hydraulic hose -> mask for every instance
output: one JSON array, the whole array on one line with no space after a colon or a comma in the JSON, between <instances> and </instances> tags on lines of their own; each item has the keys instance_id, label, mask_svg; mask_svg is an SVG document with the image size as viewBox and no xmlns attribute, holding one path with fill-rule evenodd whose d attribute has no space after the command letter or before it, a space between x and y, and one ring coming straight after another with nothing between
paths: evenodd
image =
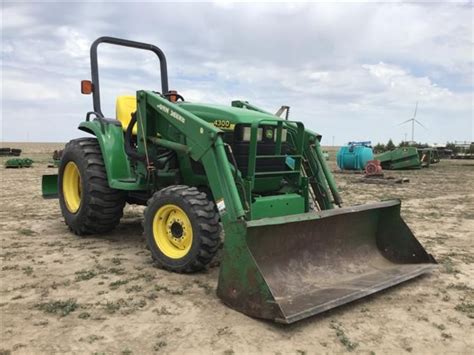
<instances>
[{"instance_id":1,"label":"hydraulic hose","mask_svg":"<svg viewBox=\"0 0 474 355\"><path fill-rule=\"evenodd\" d=\"M127 155L130 159L138 161L146 162L146 157L144 154L140 154L136 152L136 151L132 146L132 134L133 128L137 121L136 114L136 112L132 114L132 117L127 127L125 134L125 151Z\"/></svg>"}]
</instances>

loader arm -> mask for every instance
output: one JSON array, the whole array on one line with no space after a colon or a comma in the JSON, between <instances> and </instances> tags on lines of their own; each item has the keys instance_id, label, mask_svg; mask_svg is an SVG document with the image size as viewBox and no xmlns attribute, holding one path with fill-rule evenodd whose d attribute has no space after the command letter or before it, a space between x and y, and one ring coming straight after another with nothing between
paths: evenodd
<instances>
[{"instance_id":1,"label":"loader arm","mask_svg":"<svg viewBox=\"0 0 474 355\"><path fill-rule=\"evenodd\" d=\"M238 221L245 214L224 147L223 132L214 126L156 93L149 91L138 91L137 96L137 116L139 151L146 155L150 142L167 147L178 148L177 144L182 146L193 160L199 161L203 164L215 202L220 212L223 223Z\"/></svg>"}]
</instances>

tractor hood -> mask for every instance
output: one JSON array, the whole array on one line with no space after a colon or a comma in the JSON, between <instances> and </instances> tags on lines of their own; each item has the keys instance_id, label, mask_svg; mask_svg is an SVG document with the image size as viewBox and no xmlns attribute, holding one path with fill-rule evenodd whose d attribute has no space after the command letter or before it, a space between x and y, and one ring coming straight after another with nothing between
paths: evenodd
<instances>
[{"instance_id":1,"label":"tractor hood","mask_svg":"<svg viewBox=\"0 0 474 355\"><path fill-rule=\"evenodd\" d=\"M255 120L264 119L276 121L281 121L282 119L276 116L259 112L257 111L246 109L229 106L206 104L180 103L179 106L184 109L209 122L213 122L217 120L227 120L234 124L249 124L255 121Z\"/></svg>"},{"instance_id":2,"label":"tractor hood","mask_svg":"<svg viewBox=\"0 0 474 355\"><path fill-rule=\"evenodd\" d=\"M285 120L274 115L261 112L244 108L229 106L209 104L199 104L186 102L177 103L182 108L188 111L202 119L224 130L231 128L236 124L250 124L256 120L286 121ZM306 131L316 136L319 141L321 141L321 135L307 129Z\"/></svg>"}]
</instances>

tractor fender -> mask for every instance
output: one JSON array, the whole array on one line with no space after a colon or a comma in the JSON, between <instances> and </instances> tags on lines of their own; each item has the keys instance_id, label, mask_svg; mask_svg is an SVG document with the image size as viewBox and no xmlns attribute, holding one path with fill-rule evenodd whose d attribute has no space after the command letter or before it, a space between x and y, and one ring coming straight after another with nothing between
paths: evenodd
<instances>
[{"instance_id":1,"label":"tractor fender","mask_svg":"<svg viewBox=\"0 0 474 355\"><path fill-rule=\"evenodd\" d=\"M129 159L125 152L123 126L106 122L102 123L97 120L91 121L85 121L80 123L78 129L91 134L95 136L99 143L106 170L109 187L124 190L142 190L147 189L135 175L131 168Z\"/></svg>"}]
</instances>

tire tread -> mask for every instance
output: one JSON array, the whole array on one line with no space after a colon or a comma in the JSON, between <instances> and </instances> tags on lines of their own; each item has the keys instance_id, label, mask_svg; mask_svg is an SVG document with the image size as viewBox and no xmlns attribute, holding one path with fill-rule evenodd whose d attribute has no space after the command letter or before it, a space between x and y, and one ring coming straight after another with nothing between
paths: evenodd
<instances>
[{"instance_id":1,"label":"tire tread","mask_svg":"<svg viewBox=\"0 0 474 355\"><path fill-rule=\"evenodd\" d=\"M125 196L124 192L116 189L110 188L108 184L107 175L99 143L96 138L80 138L69 141L66 146L64 151L73 150L80 155L86 166L86 177L81 177L87 181L87 188L85 192L89 195L87 206L83 206L80 208L87 208L81 216L80 224L74 226L68 225L71 231L78 235L84 235L100 233L104 233L112 230L118 225L123 214L123 209L125 205Z\"/></svg>"},{"instance_id":2,"label":"tire tread","mask_svg":"<svg viewBox=\"0 0 474 355\"><path fill-rule=\"evenodd\" d=\"M191 273L205 269L213 259L221 243L219 217L215 211L214 203L208 199L206 194L198 190L197 188L184 185L174 185L165 188L157 192L148 200L145 214L147 213L147 209L165 197L170 196L178 196L192 209L197 221L196 225L200 228L198 232L201 240L199 250L195 258L189 263L182 267L171 267L160 261L152 254L153 260L158 267L171 271L182 273Z\"/></svg>"}]
</instances>

